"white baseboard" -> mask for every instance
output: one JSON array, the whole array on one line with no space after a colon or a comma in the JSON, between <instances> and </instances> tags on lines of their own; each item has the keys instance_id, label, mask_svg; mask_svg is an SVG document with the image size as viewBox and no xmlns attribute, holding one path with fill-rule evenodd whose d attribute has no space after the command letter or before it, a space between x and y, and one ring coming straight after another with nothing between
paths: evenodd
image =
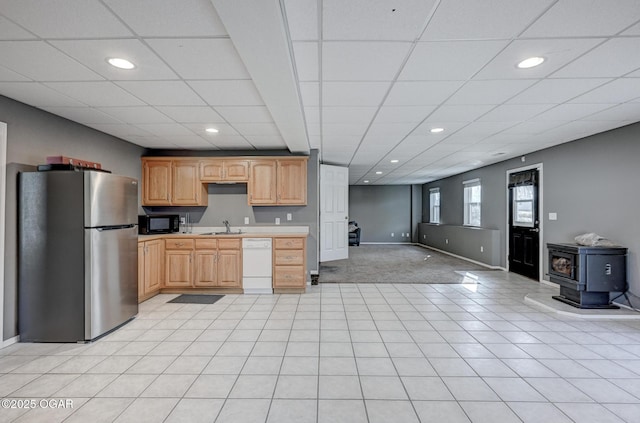
<instances>
[{"instance_id":1,"label":"white baseboard","mask_svg":"<svg viewBox=\"0 0 640 423\"><path fill-rule=\"evenodd\" d=\"M413 243L413 245L419 246L426 249L429 249L440 252L444 254L464 260L493 270L501 270L506 271L506 269L502 267L498 266L493 266L474 260L470 259L466 257L454 254L450 252L433 247L418 243Z\"/></svg>"},{"instance_id":2,"label":"white baseboard","mask_svg":"<svg viewBox=\"0 0 640 423\"><path fill-rule=\"evenodd\" d=\"M7 347L11 345L19 342L20 337L19 335L14 337L13 337L3 341L0 341L0 349Z\"/></svg>"},{"instance_id":3,"label":"white baseboard","mask_svg":"<svg viewBox=\"0 0 640 423\"><path fill-rule=\"evenodd\" d=\"M371 245L413 245L413 243L409 241L405 241L407 242L363 242L359 243L362 245L364 244Z\"/></svg>"}]
</instances>

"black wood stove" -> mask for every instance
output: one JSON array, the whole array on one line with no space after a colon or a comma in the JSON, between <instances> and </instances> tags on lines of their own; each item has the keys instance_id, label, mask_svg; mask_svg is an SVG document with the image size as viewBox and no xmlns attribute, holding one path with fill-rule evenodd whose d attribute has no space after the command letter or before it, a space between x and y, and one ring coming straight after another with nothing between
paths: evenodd
<instances>
[{"instance_id":1,"label":"black wood stove","mask_svg":"<svg viewBox=\"0 0 640 423\"><path fill-rule=\"evenodd\" d=\"M622 292L626 291L627 279L626 261L627 247L582 246L575 244L557 244L547 243L549 258L549 281L560 284L560 295L553 298L579 308L620 308L609 304L610 298L609 292Z\"/></svg>"}]
</instances>

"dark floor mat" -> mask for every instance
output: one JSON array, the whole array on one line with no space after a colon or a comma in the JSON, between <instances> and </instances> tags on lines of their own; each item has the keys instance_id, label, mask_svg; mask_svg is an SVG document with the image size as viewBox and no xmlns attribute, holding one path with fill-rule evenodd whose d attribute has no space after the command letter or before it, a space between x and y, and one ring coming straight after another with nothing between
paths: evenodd
<instances>
[{"instance_id":1,"label":"dark floor mat","mask_svg":"<svg viewBox=\"0 0 640 423\"><path fill-rule=\"evenodd\" d=\"M183 294L167 302L170 303L178 303L201 304L212 304L221 299L225 295L213 295L191 294Z\"/></svg>"}]
</instances>

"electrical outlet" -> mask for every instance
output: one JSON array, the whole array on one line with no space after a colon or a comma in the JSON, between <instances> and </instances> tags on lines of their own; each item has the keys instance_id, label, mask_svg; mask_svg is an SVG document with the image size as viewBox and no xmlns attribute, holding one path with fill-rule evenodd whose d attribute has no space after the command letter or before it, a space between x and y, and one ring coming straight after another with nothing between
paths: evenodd
<instances>
[{"instance_id":1,"label":"electrical outlet","mask_svg":"<svg viewBox=\"0 0 640 423\"><path fill-rule=\"evenodd\" d=\"M394 237L394 233L391 233L391 237Z\"/></svg>"},{"instance_id":2,"label":"electrical outlet","mask_svg":"<svg viewBox=\"0 0 640 423\"><path fill-rule=\"evenodd\" d=\"M249 217L244 217L244 224L247 225L249 224Z\"/></svg>"},{"instance_id":3,"label":"electrical outlet","mask_svg":"<svg viewBox=\"0 0 640 423\"><path fill-rule=\"evenodd\" d=\"M423 239L426 239L426 234L423 234Z\"/></svg>"},{"instance_id":4,"label":"electrical outlet","mask_svg":"<svg viewBox=\"0 0 640 423\"><path fill-rule=\"evenodd\" d=\"M484 250L483 246L480 246L480 251L481 253L485 251Z\"/></svg>"},{"instance_id":5,"label":"electrical outlet","mask_svg":"<svg viewBox=\"0 0 640 423\"><path fill-rule=\"evenodd\" d=\"M287 213L286 217L287 221L291 221L292 219L292 215L291 213Z\"/></svg>"},{"instance_id":6,"label":"electrical outlet","mask_svg":"<svg viewBox=\"0 0 640 423\"><path fill-rule=\"evenodd\" d=\"M445 239L445 243L448 244L449 242L449 240L447 239Z\"/></svg>"},{"instance_id":7,"label":"electrical outlet","mask_svg":"<svg viewBox=\"0 0 640 423\"><path fill-rule=\"evenodd\" d=\"M186 224L186 218L184 217L180 217L180 224Z\"/></svg>"},{"instance_id":8,"label":"electrical outlet","mask_svg":"<svg viewBox=\"0 0 640 423\"><path fill-rule=\"evenodd\" d=\"M275 224L278 225L280 224L280 218L276 217L275 220Z\"/></svg>"}]
</instances>

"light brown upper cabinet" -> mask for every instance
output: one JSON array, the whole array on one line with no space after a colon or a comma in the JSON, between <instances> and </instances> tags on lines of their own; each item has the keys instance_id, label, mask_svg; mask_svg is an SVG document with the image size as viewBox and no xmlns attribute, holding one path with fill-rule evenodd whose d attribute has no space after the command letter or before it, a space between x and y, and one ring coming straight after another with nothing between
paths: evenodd
<instances>
[{"instance_id":1,"label":"light brown upper cabinet","mask_svg":"<svg viewBox=\"0 0 640 423\"><path fill-rule=\"evenodd\" d=\"M306 205L307 199L307 158L289 158L285 159L259 159L251 161L248 191L248 203L255 206L264 205Z\"/></svg>"},{"instance_id":2,"label":"light brown upper cabinet","mask_svg":"<svg viewBox=\"0 0 640 423\"><path fill-rule=\"evenodd\" d=\"M200 181L205 182L247 182L249 179L249 161L240 159L204 159L200 161Z\"/></svg>"},{"instance_id":3,"label":"light brown upper cabinet","mask_svg":"<svg viewBox=\"0 0 640 423\"><path fill-rule=\"evenodd\" d=\"M206 186L200 181L199 172L200 161L196 159L162 158L142 158L143 170L143 178L142 182L143 190L142 206L207 206L208 200Z\"/></svg>"}]
</instances>

